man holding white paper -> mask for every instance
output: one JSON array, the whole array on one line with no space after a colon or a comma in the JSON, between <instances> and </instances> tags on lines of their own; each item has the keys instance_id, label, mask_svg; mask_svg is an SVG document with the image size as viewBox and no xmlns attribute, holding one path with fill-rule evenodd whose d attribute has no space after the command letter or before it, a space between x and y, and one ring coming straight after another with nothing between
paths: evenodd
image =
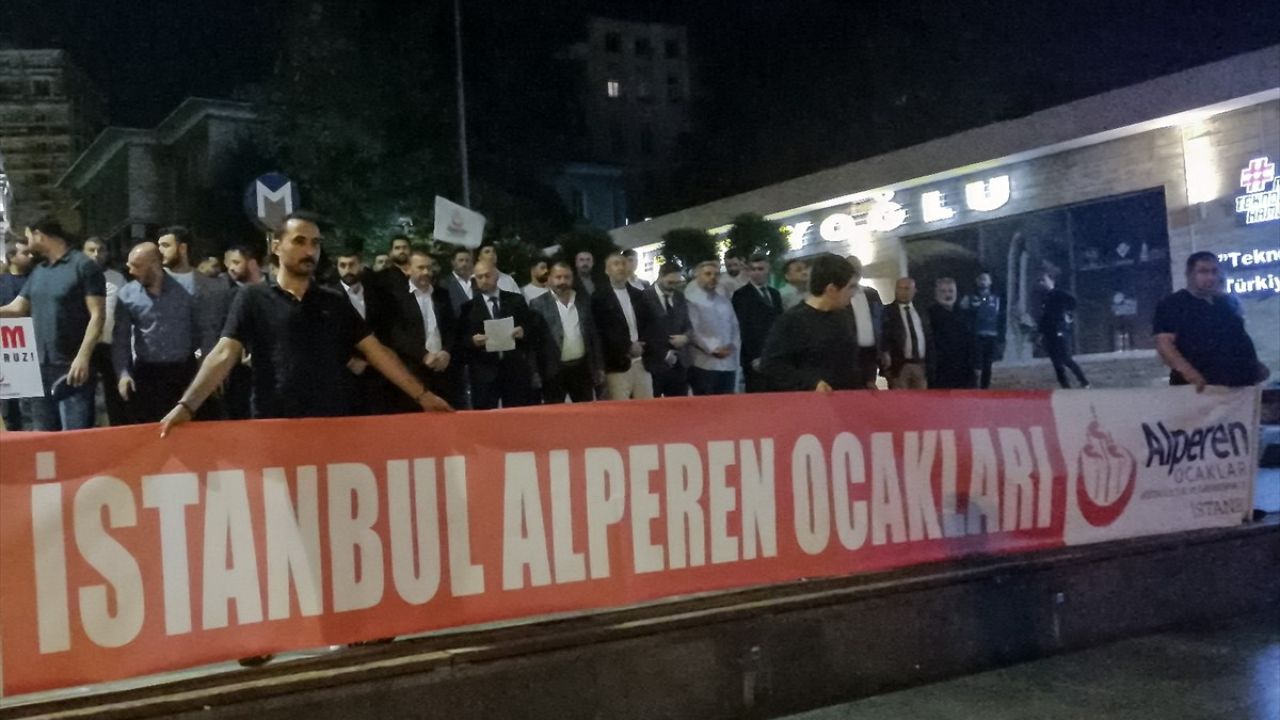
<instances>
[{"instance_id":1,"label":"man holding white paper","mask_svg":"<svg viewBox=\"0 0 1280 720\"><path fill-rule=\"evenodd\" d=\"M529 405L536 402L534 379L536 375L529 335L534 327L529 308L521 294L498 290L498 268L489 260L480 260L474 266L475 295L461 310L462 336L467 347L466 360L470 373L472 405L476 410Z\"/></svg>"}]
</instances>

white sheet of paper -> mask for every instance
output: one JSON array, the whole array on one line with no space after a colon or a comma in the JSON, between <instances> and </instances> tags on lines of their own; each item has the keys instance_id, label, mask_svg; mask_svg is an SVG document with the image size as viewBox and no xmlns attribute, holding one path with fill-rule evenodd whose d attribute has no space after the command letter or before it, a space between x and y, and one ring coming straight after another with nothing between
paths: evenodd
<instances>
[{"instance_id":1,"label":"white sheet of paper","mask_svg":"<svg viewBox=\"0 0 1280 720\"><path fill-rule=\"evenodd\" d=\"M485 348L487 352L511 351L517 348L513 334L514 330L514 318L510 317L503 318L484 320L484 333L486 337Z\"/></svg>"}]
</instances>

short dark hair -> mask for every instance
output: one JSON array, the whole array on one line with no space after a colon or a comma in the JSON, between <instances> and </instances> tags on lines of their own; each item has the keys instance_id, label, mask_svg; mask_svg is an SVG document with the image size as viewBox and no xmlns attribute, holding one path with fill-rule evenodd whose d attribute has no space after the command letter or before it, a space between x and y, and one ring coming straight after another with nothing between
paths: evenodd
<instances>
[{"instance_id":1,"label":"short dark hair","mask_svg":"<svg viewBox=\"0 0 1280 720\"><path fill-rule=\"evenodd\" d=\"M565 260L557 260L550 265L551 269L562 267L569 271L572 275L575 270L572 264Z\"/></svg>"},{"instance_id":2,"label":"short dark hair","mask_svg":"<svg viewBox=\"0 0 1280 720\"><path fill-rule=\"evenodd\" d=\"M193 237L191 232L187 227L179 225L174 225L161 228L157 235L157 238L172 234L179 245L187 245L189 248L193 242Z\"/></svg>"},{"instance_id":3,"label":"short dark hair","mask_svg":"<svg viewBox=\"0 0 1280 720\"><path fill-rule=\"evenodd\" d=\"M99 236L91 236L84 239L82 246L91 242L93 242L102 245L109 250L109 246L105 240Z\"/></svg>"},{"instance_id":4,"label":"short dark hair","mask_svg":"<svg viewBox=\"0 0 1280 720\"><path fill-rule=\"evenodd\" d=\"M335 256L337 258L352 257L362 261L363 258L363 253L360 248L348 245L340 249Z\"/></svg>"},{"instance_id":5,"label":"short dark hair","mask_svg":"<svg viewBox=\"0 0 1280 720\"><path fill-rule=\"evenodd\" d=\"M534 256L529 261L527 269L531 270L540 264L546 263L550 268L551 262L548 258L541 256Z\"/></svg>"},{"instance_id":6,"label":"short dark hair","mask_svg":"<svg viewBox=\"0 0 1280 720\"><path fill-rule=\"evenodd\" d=\"M783 267L783 271L784 275L790 271L791 267L795 264L799 264L806 265L808 264L806 260L798 258L794 258L785 262Z\"/></svg>"},{"instance_id":7,"label":"short dark hair","mask_svg":"<svg viewBox=\"0 0 1280 720\"><path fill-rule=\"evenodd\" d=\"M482 240L477 249L477 251L489 247L495 248L495 253L497 242L492 238L482 239Z\"/></svg>"},{"instance_id":8,"label":"short dark hair","mask_svg":"<svg viewBox=\"0 0 1280 720\"><path fill-rule=\"evenodd\" d=\"M812 261L809 285L809 290L812 295L818 296L824 293L827 286L833 285L840 289L848 285L854 275L853 267L844 259L833 254L825 253L817 257Z\"/></svg>"},{"instance_id":9,"label":"short dark hair","mask_svg":"<svg viewBox=\"0 0 1280 720\"><path fill-rule=\"evenodd\" d=\"M410 238L406 235L402 234L396 234L390 239L389 247L394 245L397 241L403 240L406 244L410 244L412 251L412 242Z\"/></svg>"},{"instance_id":10,"label":"short dark hair","mask_svg":"<svg viewBox=\"0 0 1280 720\"><path fill-rule=\"evenodd\" d=\"M283 237L283 232L288 223L293 220L297 220L307 222L315 225L323 230L322 226L324 222L318 213L308 210L300 209L292 212L285 216L276 230L275 234L277 238Z\"/></svg>"},{"instance_id":11,"label":"short dark hair","mask_svg":"<svg viewBox=\"0 0 1280 720\"><path fill-rule=\"evenodd\" d=\"M412 245L410 251L410 257L417 255L432 259L432 256L429 248L423 245Z\"/></svg>"},{"instance_id":12,"label":"short dark hair","mask_svg":"<svg viewBox=\"0 0 1280 720\"><path fill-rule=\"evenodd\" d=\"M1187 259L1185 271L1188 273L1192 272L1196 264L1203 261L1211 261L1216 264L1218 260L1217 254L1209 251L1200 251L1190 254Z\"/></svg>"},{"instance_id":13,"label":"short dark hair","mask_svg":"<svg viewBox=\"0 0 1280 720\"><path fill-rule=\"evenodd\" d=\"M659 270L659 277L674 273L683 273L683 268L678 262L667 262L662 264Z\"/></svg>"},{"instance_id":14,"label":"short dark hair","mask_svg":"<svg viewBox=\"0 0 1280 720\"><path fill-rule=\"evenodd\" d=\"M637 255L636 251L632 248L628 248L623 250L621 254L626 258L630 259L636 257Z\"/></svg>"},{"instance_id":15,"label":"short dark hair","mask_svg":"<svg viewBox=\"0 0 1280 720\"><path fill-rule=\"evenodd\" d=\"M726 260L733 258L741 259L745 260L747 256L747 253L740 249L730 249L726 252L725 257Z\"/></svg>"},{"instance_id":16,"label":"short dark hair","mask_svg":"<svg viewBox=\"0 0 1280 720\"><path fill-rule=\"evenodd\" d=\"M228 248L227 252L236 252L248 259L254 260L261 263L261 258L262 252L255 244L249 243L239 243Z\"/></svg>"},{"instance_id":17,"label":"short dark hair","mask_svg":"<svg viewBox=\"0 0 1280 720\"><path fill-rule=\"evenodd\" d=\"M767 264L769 263L769 258L765 255L761 253L753 254L749 259L749 263L763 262Z\"/></svg>"},{"instance_id":18,"label":"short dark hair","mask_svg":"<svg viewBox=\"0 0 1280 720\"><path fill-rule=\"evenodd\" d=\"M44 235L58 238L66 242L70 242L70 235L65 230L56 218L50 215L46 215L25 226L33 232L39 232Z\"/></svg>"},{"instance_id":19,"label":"short dark hair","mask_svg":"<svg viewBox=\"0 0 1280 720\"><path fill-rule=\"evenodd\" d=\"M474 258L474 254L471 249L463 246L455 246L451 252L450 255L451 258L456 258L457 255L464 252L470 255Z\"/></svg>"}]
</instances>

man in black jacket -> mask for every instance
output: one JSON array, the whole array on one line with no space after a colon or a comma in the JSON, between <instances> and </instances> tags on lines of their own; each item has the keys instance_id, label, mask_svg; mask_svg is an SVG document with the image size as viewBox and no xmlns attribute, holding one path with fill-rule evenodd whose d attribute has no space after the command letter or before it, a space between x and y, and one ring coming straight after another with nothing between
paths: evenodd
<instances>
[{"instance_id":1,"label":"man in black jacket","mask_svg":"<svg viewBox=\"0 0 1280 720\"><path fill-rule=\"evenodd\" d=\"M386 345L394 350L408 369L431 391L456 407L463 403L461 364L454 359L457 354L457 323L453 313L447 289L435 286L431 258L425 249L414 249L410 254L408 282L400 291L392 294L394 305L392 319L386 324L385 337L379 337ZM396 412L415 412L418 408L403 395L390 395L393 399L389 409Z\"/></svg>"},{"instance_id":2,"label":"man in black jacket","mask_svg":"<svg viewBox=\"0 0 1280 720\"><path fill-rule=\"evenodd\" d=\"M1069 293L1055 287L1055 278L1046 272L1040 275L1039 286L1043 292L1041 312L1038 325L1043 347L1051 361L1060 386L1065 389L1070 388L1067 373L1068 369L1074 374L1082 388L1089 388L1090 384L1083 371L1072 357L1074 315L1077 304L1076 298Z\"/></svg>"},{"instance_id":3,"label":"man in black jacket","mask_svg":"<svg viewBox=\"0 0 1280 720\"><path fill-rule=\"evenodd\" d=\"M607 257L605 270L610 282L598 288L592 297L592 310L602 342L609 400L653 398L653 379L645 366L664 361L665 347L660 325L655 319L640 290L629 284L629 272L626 259L618 252Z\"/></svg>"},{"instance_id":4,"label":"man in black jacket","mask_svg":"<svg viewBox=\"0 0 1280 720\"><path fill-rule=\"evenodd\" d=\"M735 291L732 297L732 304L739 323L741 340L740 363L745 381L745 392L762 392L766 390L764 378L758 371L758 361L770 329L782 310L782 299L779 291L767 285L769 266L767 258L758 255L750 259L746 272L749 282Z\"/></svg>"},{"instance_id":5,"label":"man in black jacket","mask_svg":"<svg viewBox=\"0 0 1280 720\"><path fill-rule=\"evenodd\" d=\"M531 343L534 319L522 295L498 290L498 269L491 261L481 260L474 265L475 294L462 308L460 318L460 342L465 348L471 389L472 407L476 409L489 409L529 405L538 402L534 393L535 358ZM486 351L485 320L513 317L515 350Z\"/></svg>"},{"instance_id":6,"label":"man in black jacket","mask_svg":"<svg viewBox=\"0 0 1280 720\"><path fill-rule=\"evenodd\" d=\"M689 343L691 324L686 299L683 292L682 268L676 263L666 263L660 268L658 281L643 291L643 297L652 315L657 318L663 340L661 344L662 356L658 361L647 364L653 381L655 397L683 397L689 395L688 372L692 362L692 349Z\"/></svg>"},{"instance_id":7,"label":"man in black jacket","mask_svg":"<svg viewBox=\"0 0 1280 720\"><path fill-rule=\"evenodd\" d=\"M924 320L925 316L913 305L916 294L916 283L911 277L898 278L895 287L895 302L887 306L884 311L883 341L889 358L886 376L892 389L927 389L927 355L930 350L927 346L928 327Z\"/></svg>"}]
</instances>

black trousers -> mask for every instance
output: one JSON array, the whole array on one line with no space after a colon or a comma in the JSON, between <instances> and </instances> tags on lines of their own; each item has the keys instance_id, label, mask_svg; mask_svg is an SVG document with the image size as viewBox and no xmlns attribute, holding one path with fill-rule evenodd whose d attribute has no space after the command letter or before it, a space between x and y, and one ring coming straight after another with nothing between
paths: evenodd
<instances>
[{"instance_id":1,"label":"black trousers","mask_svg":"<svg viewBox=\"0 0 1280 720\"><path fill-rule=\"evenodd\" d=\"M1075 375L1081 387L1089 385L1087 378L1081 369L1071 356L1071 336L1067 334L1046 336L1044 340L1044 347L1052 363L1059 384L1063 389L1071 388L1067 374L1068 369Z\"/></svg>"},{"instance_id":2,"label":"black trousers","mask_svg":"<svg viewBox=\"0 0 1280 720\"><path fill-rule=\"evenodd\" d=\"M595 398L594 379L588 362L585 358L560 364L559 374L543 379L542 395L544 404L563 404L567 395L573 403L592 402Z\"/></svg>"},{"instance_id":3,"label":"black trousers","mask_svg":"<svg viewBox=\"0 0 1280 720\"><path fill-rule=\"evenodd\" d=\"M537 396L533 393L531 385L531 369L518 359L507 358L497 365L470 365L471 399L472 408L477 410L494 409L500 406L505 408L531 405L537 403Z\"/></svg>"},{"instance_id":4,"label":"black trousers","mask_svg":"<svg viewBox=\"0 0 1280 720\"><path fill-rule=\"evenodd\" d=\"M991 383L992 367L995 358L997 343L997 336L979 335L976 338L976 368L979 374L979 388L988 389Z\"/></svg>"},{"instance_id":5,"label":"black trousers","mask_svg":"<svg viewBox=\"0 0 1280 720\"><path fill-rule=\"evenodd\" d=\"M194 377L197 367L194 362L166 363L146 363L140 362L135 364L132 374L134 382L134 392L125 404L131 422L135 424L143 424L159 422L178 402Z\"/></svg>"},{"instance_id":6,"label":"black trousers","mask_svg":"<svg viewBox=\"0 0 1280 720\"><path fill-rule=\"evenodd\" d=\"M118 393L118 379L113 366L111 356L111 345L104 343L98 343L95 347L91 357L91 367L101 382L109 426L127 425L128 419L123 400Z\"/></svg>"},{"instance_id":7,"label":"black trousers","mask_svg":"<svg viewBox=\"0 0 1280 720\"><path fill-rule=\"evenodd\" d=\"M856 364L859 371L858 376L859 389L876 380L879 369L879 354L877 348L873 347L859 347L856 358Z\"/></svg>"},{"instance_id":8,"label":"black trousers","mask_svg":"<svg viewBox=\"0 0 1280 720\"><path fill-rule=\"evenodd\" d=\"M750 360L744 359L741 368L743 375L745 392L752 393L766 392L769 390L766 377L753 369L752 369Z\"/></svg>"},{"instance_id":9,"label":"black trousers","mask_svg":"<svg viewBox=\"0 0 1280 720\"><path fill-rule=\"evenodd\" d=\"M678 361L675 366L664 366L662 370L652 374L654 397L685 397L689 395L690 389L688 378L688 368Z\"/></svg>"}]
</instances>

